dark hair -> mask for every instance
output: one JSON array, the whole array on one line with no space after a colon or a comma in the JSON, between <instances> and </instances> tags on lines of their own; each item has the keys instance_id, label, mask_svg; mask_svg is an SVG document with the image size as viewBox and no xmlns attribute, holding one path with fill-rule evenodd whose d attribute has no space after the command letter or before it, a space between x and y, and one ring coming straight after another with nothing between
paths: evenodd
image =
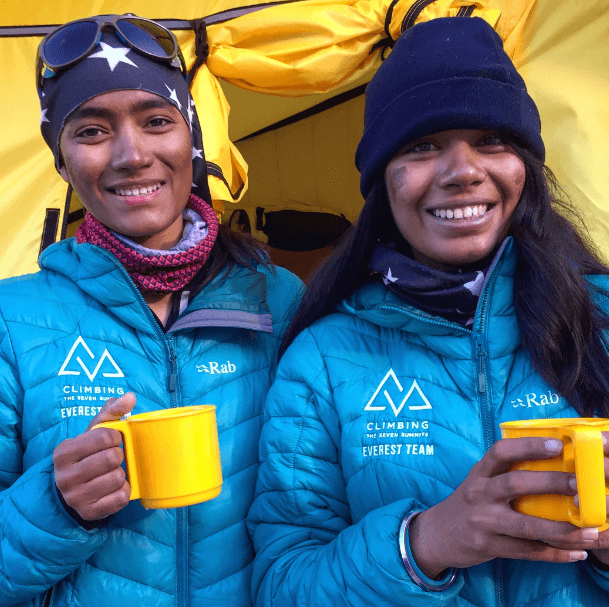
<instances>
[{"instance_id":1,"label":"dark hair","mask_svg":"<svg viewBox=\"0 0 609 607\"><path fill-rule=\"evenodd\" d=\"M264 245L248 234L234 232L224 225L219 225L217 237L207 261L201 271L204 277L202 281L197 284L197 292L203 288L224 271L226 276L236 263L249 268L254 268L258 263L272 270L273 266Z\"/></svg>"},{"instance_id":2,"label":"dark hair","mask_svg":"<svg viewBox=\"0 0 609 607\"><path fill-rule=\"evenodd\" d=\"M601 262L588 237L581 218L558 185L552 172L528 150L512 142L512 146L522 159L526 168L526 177L521 198L512 218L509 234L513 237L517 253L517 265L514 287L514 303L524 347L528 349L534 368L550 386L570 401L580 415L599 414L609 418L609 357L603 329L609 326L608 317L593 300L609 298L609 293L590 284L584 275L608 275L609 268ZM280 357L299 333L318 319L332 312L338 303L358 288L371 275L368 265L374 245L379 239L385 242L404 242L395 224L388 201L384 181L377 181L369 193L357 222L348 230L313 278L298 310L284 337L280 351Z\"/></svg>"}]
</instances>

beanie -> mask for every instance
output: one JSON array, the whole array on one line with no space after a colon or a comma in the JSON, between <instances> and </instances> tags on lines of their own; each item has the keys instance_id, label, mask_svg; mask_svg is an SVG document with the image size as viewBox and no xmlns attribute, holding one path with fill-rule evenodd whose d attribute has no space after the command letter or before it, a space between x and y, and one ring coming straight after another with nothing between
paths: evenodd
<instances>
[{"instance_id":1,"label":"beanie","mask_svg":"<svg viewBox=\"0 0 609 607\"><path fill-rule=\"evenodd\" d=\"M429 134L455 129L496 130L510 134L543 162L546 153L540 132L541 124L537 107L527 92L524 81L503 49L502 40L487 22L479 18L450 17L437 19L416 25L400 36L389 56L379 68L366 89L363 135L356 151L355 162L361 175L360 190L365 198L392 157L409 142Z\"/></svg>"}]
</instances>

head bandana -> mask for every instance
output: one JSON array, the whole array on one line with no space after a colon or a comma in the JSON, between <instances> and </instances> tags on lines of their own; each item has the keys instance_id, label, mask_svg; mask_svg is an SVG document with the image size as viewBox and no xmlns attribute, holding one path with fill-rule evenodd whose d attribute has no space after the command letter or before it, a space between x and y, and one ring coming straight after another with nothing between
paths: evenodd
<instances>
[{"instance_id":1,"label":"head bandana","mask_svg":"<svg viewBox=\"0 0 609 607\"><path fill-rule=\"evenodd\" d=\"M189 92L188 85L181 71L140 54L124 44L114 33L104 32L95 50L81 61L55 76L44 80L43 88L38 90L41 106L41 129L43 137L54 154L56 168L60 167L60 155L59 142L61 133L71 113L88 100L105 93L121 90L140 90L159 95L177 107L190 127L192 140L193 178L192 193L210 204L211 198L207 181L207 172L200 125L194 104Z\"/></svg>"}]
</instances>

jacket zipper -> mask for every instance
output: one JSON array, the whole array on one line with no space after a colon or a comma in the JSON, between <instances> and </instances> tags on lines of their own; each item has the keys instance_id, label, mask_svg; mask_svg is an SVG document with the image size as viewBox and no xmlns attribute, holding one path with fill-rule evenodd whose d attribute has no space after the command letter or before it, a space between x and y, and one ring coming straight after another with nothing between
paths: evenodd
<instances>
[{"instance_id":1,"label":"jacket zipper","mask_svg":"<svg viewBox=\"0 0 609 607\"><path fill-rule=\"evenodd\" d=\"M186 507L176 508L176 606L180 607L188 605L188 510ZM173 336L166 340L170 354L169 359L168 387L171 397L172 407L177 407L180 403L177 376L177 357L175 353L174 340Z\"/></svg>"},{"instance_id":2,"label":"jacket zipper","mask_svg":"<svg viewBox=\"0 0 609 607\"><path fill-rule=\"evenodd\" d=\"M179 388L177 378L177 358L174 345L174 336L167 337L162 331L140 292L135 286L126 270L118 260L112 255L100 248L100 253L114 263L123 274L127 283L138 300L144 312L150 323L154 328L159 340L163 343L168 363L167 387L171 398L171 407L176 408L180 402ZM188 603L188 540L187 536L188 530L187 518L188 514L187 507L176 508L176 603L177 607L186 607Z\"/></svg>"},{"instance_id":3,"label":"jacket zipper","mask_svg":"<svg viewBox=\"0 0 609 607\"><path fill-rule=\"evenodd\" d=\"M489 290L485 289L481 303L480 310L480 331L474 333L475 351L478 362L477 366L478 372L478 379L477 384L483 428L485 453L489 450L493 443L493 433L491 417L491 406L487 376L487 353L484 346L484 334L486 327L486 310ZM504 597L505 593L504 590L505 584L502 567L502 559L496 557L493 561L493 567L495 579L495 598L497 607L504 607L505 602Z\"/></svg>"},{"instance_id":4,"label":"jacket zipper","mask_svg":"<svg viewBox=\"0 0 609 607\"><path fill-rule=\"evenodd\" d=\"M483 334L486 322L486 311L489 289L485 288L481 297L479 331L473 332L474 352L477 363L477 388L482 420L485 452L489 450L493 443L493 435L491 419L490 402L488 391L487 370L487 353L484 347L484 338ZM496 607L504 607L505 603L504 579L501 559L495 558L493 562L495 581L495 591ZM455 323L436 321L410 311L392 306L379 306L380 309L395 311L428 323L433 325L458 327L466 331L463 327ZM494 276L492 282L494 283Z\"/></svg>"}]
</instances>

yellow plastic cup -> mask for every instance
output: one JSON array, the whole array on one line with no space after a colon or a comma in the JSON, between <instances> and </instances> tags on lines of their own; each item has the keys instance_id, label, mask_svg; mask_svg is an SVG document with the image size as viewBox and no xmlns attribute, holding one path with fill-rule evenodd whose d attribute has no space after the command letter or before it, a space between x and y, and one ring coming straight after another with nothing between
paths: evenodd
<instances>
[{"instance_id":1,"label":"yellow plastic cup","mask_svg":"<svg viewBox=\"0 0 609 607\"><path fill-rule=\"evenodd\" d=\"M545 460L519 462L512 466L511 470L557 471L575 473L579 498L579 508L574 504L574 497L554 494L523 496L515 500L514 508L521 513L552 520L569 522L579 527L597 527L601 531L609 528L607 517L606 497L609 493L609 486L605 480L603 442L601 432L609 430L609 419L595 418L567 418L565 419L542 419L505 422L500 424L503 438L544 437L559 439L563 442L563 450L559 456Z\"/></svg>"},{"instance_id":2,"label":"yellow plastic cup","mask_svg":"<svg viewBox=\"0 0 609 607\"><path fill-rule=\"evenodd\" d=\"M117 429L122 434L128 480L131 487L131 500L139 498L144 508L173 508L187 506L212 499L220 493L223 480L222 476L215 411L216 407L212 405L197 405L134 415L126 419L101 423L94 426Z\"/></svg>"}]
</instances>

